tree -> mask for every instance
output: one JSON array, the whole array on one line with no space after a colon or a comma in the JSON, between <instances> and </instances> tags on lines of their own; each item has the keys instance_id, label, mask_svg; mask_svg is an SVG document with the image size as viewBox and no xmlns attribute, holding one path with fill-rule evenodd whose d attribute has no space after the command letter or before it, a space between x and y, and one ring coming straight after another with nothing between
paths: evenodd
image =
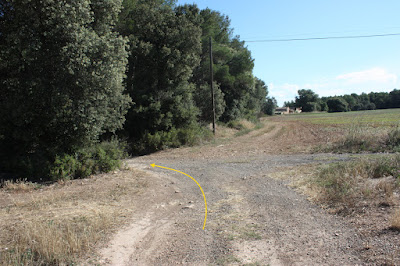
<instances>
[{"instance_id":1,"label":"tree","mask_svg":"<svg viewBox=\"0 0 400 266\"><path fill-rule=\"evenodd\" d=\"M230 21L228 17L223 15L219 12L208 9L198 10L196 6L186 6L183 8L177 8L181 13L188 14L193 24L200 26L202 31L201 43L202 45L201 53L199 55L201 60L199 66L195 68L191 80L197 87L204 86L209 86L210 78L209 71L210 65L209 50L211 37L213 48L213 60L214 80L219 86L224 96L225 109L219 120L226 122L245 116L254 116L261 111L261 106L260 101L265 101L265 96L261 95L255 85L255 81L252 72L254 65L254 61L249 50L245 46L244 42L240 41L239 37L233 37L233 31L230 27Z\"/></svg>"},{"instance_id":2,"label":"tree","mask_svg":"<svg viewBox=\"0 0 400 266\"><path fill-rule=\"evenodd\" d=\"M335 97L330 99L327 101L328 108L328 112L347 112L348 110L348 104L343 98L339 97Z\"/></svg>"},{"instance_id":3,"label":"tree","mask_svg":"<svg viewBox=\"0 0 400 266\"><path fill-rule=\"evenodd\" d=\"M389 93L383 92L376 93L372 92L368 94L370 95L369 96L370 102L374 104L376 107L376 109L383 109L390 108L390 97Z\"/></svg>"},{"instance_id":4,"label":"tree","mask_svg":"<svg viewBox=\"0 0 400 266\"><path fill-rule=\"evenodd\" d=\"M125 0L123 4L126 8L119 21L118 28L119 32L129 38L130 52L126 83L128 91L135 104L129 111L125 128L131 140L137 141L147 134L153 135L158 133L167 132L173 129L184 128L192 124L196 123L199 112L193 101L193 94L195 90L195 85L189 81L193 70L199 63L200 43L201 30L198 26L194 25L186 15L175 13L171 7L165 7L161 1L154 0L146 1L139 1Z\"/></svg>"},{"instance_id":5,"label":"tree","mask_svg":"<svg viewBox=\"0 0 400 266\"><path fill-rule=\"evenodd\" d=\"M296 107L301 107L303 112L309 112L316 111L319 99L318 95L316 94L311 90L310 90L303 89L298 91L298 96L296 96L295 103L296 103Z\"/></svg>"},{"instance_id":6,"label":"tree","mask_svg":"<svg viewBox=\"0 0 400 266\"><path fill-rule=\"evenodd\" d=\"M295 108L296 106L296 105L295 101L291 100L292 101L285 101L283 106L286 107Z\"/></svg>"},{"instance_id":7,"label":"tree","mask_svg":"<svg viewBox=\"0 0 400 266\"><path fill-rule=\"evenodd\" d=\"M255 78L254 86L249 88L248 93L249 96L248 101L246 107L246 112L249 117L253 117L257 115L261 112L263 111L263 107L266 102L266 98L268 94L268 88L264 81L258 78Z\"/></svg>"},{"instance_id":8,"label":"tree","mask_svg":"<svg viewBox=\"0 0 400 266\"><path fill-rule=\"evenodd\" d=\"M84 0L80 1L26 0L16 1L0 0L0 95L0 133L3 137L0 149L2 160L25 160L25 164L32 164L35 159L41 162L51 162L57 153L73 153L78 148L97 142L101 134L114 132L123 126L125 114L131 100L124 92L123 81L127 60L126 41L112 30L122 3L117 0Z\"/></svg>"},{"instance_id":9,"label":"tree","mask_svg":"<svg viewBox=\"0 0 400 266\"><path fill-rule=\"evenodd\" d=\"M400 90L395 89L389 93L390 97L390 104L391 108L400 108Z\"/></svg>"},{"instance_id":10,"label":"tree","mask_svg":"<svg viewBox=\"0 0 400 266\"><path fill-rule=\"evenodd\" d=\"M211 95L211 87L207 84L203 84L201 85L196 85L196 88L193 94L193 97L196 104L200 111L200 115L199 117L201 122L206 123L211 123L213 120L212 104ZM216 82L214 82L214 98L216 117L217 122L224 112L226 105L224 99L224 95Z\"/></svg>"},{"instance_id":11,"label":"tree","mask_svg":"<svg viewBox=\"0 0 400 266\"><path fill-rule=\"evenodd\" d=\"M275 98L273 97L267 97L266 101L264 105L264 113L268 115L274 115L276 107L277 107L277 102Z\"/></svg>"}]
</instances>

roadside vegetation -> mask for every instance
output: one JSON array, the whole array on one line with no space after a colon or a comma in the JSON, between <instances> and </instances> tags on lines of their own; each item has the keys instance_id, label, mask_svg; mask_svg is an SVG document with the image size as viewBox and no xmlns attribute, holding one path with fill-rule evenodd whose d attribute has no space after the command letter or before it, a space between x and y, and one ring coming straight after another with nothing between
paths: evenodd
<instances>
[{"instance_id":1,"label":"roadside vegetation","mask_svg":"<svg viewBox=\"0 0 400 266\"><path fill-rule=\"evenodd\" d=\"M98 175L89 179L74 180L55 183L49 186L42 186L25 180L13 181L4 181L0 190L0 265L77 265L84 255L93 251L99 243L107 238L114 228L120 228L131 214L135 208L134 198L141 193L146 186L146 175L141 171L124 170L105 175ZM90 264L97 264L93 260Z\"/></svg>"},{"instance_id":2,"label":"roadside vegetation","mask_svg":"<svg viewBox=\"0 0 400 266\"><path fill-rule=\"evenodd\" d=\"M0 95L0 172L7 173L4 178L25 178L44 181L51 180L82 178L92 174L109 171L117 168L124 154L145 154L168 148L196 144L213 139L208 125L212 120L210 85L210 39L213 46L213 59L216 120L224 124L244 119L253 120L266 108L267 85L253 74L254 60L244 42L234 35L228 17L211 9L199 9L196 4L179 6L176 1L156 0L114 0L105 2L100 0L58 1L4 1L0 6ZM120 138L125 145L116 144Z\"/></svg>"},{"instance_id":3,"label":"roadside vegetation","mask_svg":"<svg viewBox=\"0 0 400 266\"><path fill-rule=\"evenodd\" d=\"M367 199L378 200L380 205L393 205L395 200L393 192L399 189L400 181L400 154L386 155L377 156L371 155L356 159L352 161L346 162L335 163L320 167L311 180L311 185L320 190L317 200L332 207L339 206L350 212L352 208L356 208L359 204L364 204L363 201Z\"/></svg>"},{"instance_id":4,"label":"roadside vegetation","mask_svg":"<svg viewBox=\"0 0 400 266\"><path fill-rule=\"evenodd\" d=\"M298 167L295 169L288 169L269 175L274 178L289 180L292 186L307 196L313 202L327 209L330 213L337 214L348 217L367 220L365 223L373 227L379 226L379 228L385 229L400 230L400 208L400 154L372 154L368 155L356 155L350 160L331 163L323 163L324 160L335 160L335 156L320 157L317 164Z\"/></svg>"}]
</instances>

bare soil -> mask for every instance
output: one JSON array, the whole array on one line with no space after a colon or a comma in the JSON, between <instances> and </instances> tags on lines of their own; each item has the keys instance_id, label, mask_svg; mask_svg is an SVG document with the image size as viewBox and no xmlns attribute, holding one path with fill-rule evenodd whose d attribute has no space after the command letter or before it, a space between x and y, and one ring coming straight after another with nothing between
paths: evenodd
<instances>
[{"instance_id":1,"label":"bare soil","mask_svg":"<svg viewBox=\"0 0 400 266\"><path fill-rule=\"evenodd\" d=\"M308 200L306 196L289 187L290 180L272 178L276 173L306 165L352 159L350 154L309 154L318 146L329 142L335 135L327 135L317 126L291 122L285 123L264 121L265 126L246 135L234 138L232 134L225 133L225 138L219 138L214 143L165 151L150 155L126 160L130 168L146 172L148 186L140 193L132 196L133 214L110 239L99 247L95 260L102 265L326 265L357 265L380 264L393 265L400 264L400 241L399 232L390 230L390 216L395 206L366 208L365 215L344 216L333 214ZM181 174L163 169L150 167L152 163L182 171L194 177L204 190L208 207L207 223L203 231L205 208L203 197L199 188L193 180Z\"/></svg>"}]
</instances>

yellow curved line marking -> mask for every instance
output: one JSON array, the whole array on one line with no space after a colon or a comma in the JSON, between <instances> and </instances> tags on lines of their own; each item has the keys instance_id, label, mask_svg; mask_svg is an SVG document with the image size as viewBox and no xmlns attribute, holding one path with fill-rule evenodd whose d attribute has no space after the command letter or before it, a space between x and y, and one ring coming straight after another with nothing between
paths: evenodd
<instances>
[{"instance_id":1,"label":"yellow curved line marking","mask_svg":"<svg viewBox=\"0 0 400 266\"><path fill-rule=\"evenodd\" d=\"M205 195L203 190L199 183L192 177L189 175L185 173L175 169L170 168L157 165L153 163L153 164L150 165L154 168L155 167L157 167L162 168L174 171L182 174L191 178L199 187L202 193L204 198L205 208L205 216L204 220L203 229L204 230L206 224L207 216L207 203Z\"/></svg>"}]
</instances>

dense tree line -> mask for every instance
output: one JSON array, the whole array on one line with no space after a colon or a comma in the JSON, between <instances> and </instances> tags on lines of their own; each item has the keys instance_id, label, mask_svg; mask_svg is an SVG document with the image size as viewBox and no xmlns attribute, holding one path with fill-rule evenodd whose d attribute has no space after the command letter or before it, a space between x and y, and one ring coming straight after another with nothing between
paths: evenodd
<instances>
[{"instance_id":1,"label":"dense tree line","mask_svg":"<svg viewBox=\"0 0 400 266\"><path fill-rule=\"evenodd\" d=\"M321 97L321 98L311 90L307 90L303 89L298 91L298 95L294 101L286 102L284 104L285 106L294 107L301 107L304 112L320 111L337 112L341 112L365 110L385 109L392 108L400 108L400 90L396 89L388 93L384 92L375 93L377 92L363 93L359 95L354 93L341 96Z\"/></svg>"},{"instance_id":2,"label":"dense tree line","mask_svg":"<svg viewBox=\"0 0 400 266\"><path fill-rule=\"evenodd\" d=\"M62 177L69 171L90 173L87 169L101 169L92 162L119 154L111 148L95 148L99 143L121 137L127 140L132 151L145 152L192 142L211 120L211 109L209 39L214 44L213 60L216 116L219 121L226 122L241 118L255 118L265 106L267 93L266 84L252 75L254 61L244 42L237 36L233 36L229 18L218 12L209 9L201 10L195 5L177 6L175 0L0 0L0 170L47 177L52 173Z\"/></svg>"}]
</instances>

